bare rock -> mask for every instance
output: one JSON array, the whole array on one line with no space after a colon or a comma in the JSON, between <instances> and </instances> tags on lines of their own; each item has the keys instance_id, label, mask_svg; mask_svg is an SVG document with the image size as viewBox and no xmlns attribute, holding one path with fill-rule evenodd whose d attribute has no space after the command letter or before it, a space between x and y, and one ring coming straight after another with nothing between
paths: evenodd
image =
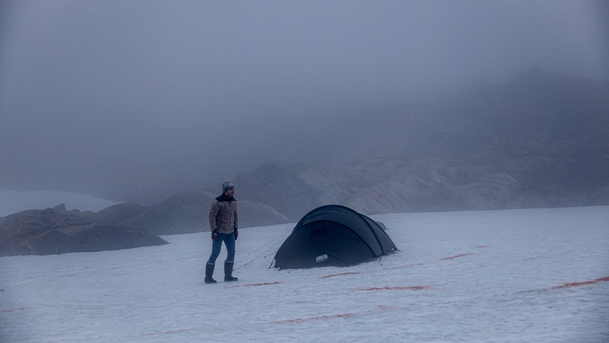
<instances>
[{"instance_id":1,"label":"bare rock","mask_svg":"<svg viewBox=\"0 0 609 343\"><path fill-rule=\"evenodd\" d=\"M25 211L5 217L0 226L0 256L25 255L39 255L58 254L76 252L88 252L132 248L168 244L163 239L151 233L118 226L97 224L84 216L68 213L57 213L54 209L50 209Z\"/></svg>"}]
</instances>

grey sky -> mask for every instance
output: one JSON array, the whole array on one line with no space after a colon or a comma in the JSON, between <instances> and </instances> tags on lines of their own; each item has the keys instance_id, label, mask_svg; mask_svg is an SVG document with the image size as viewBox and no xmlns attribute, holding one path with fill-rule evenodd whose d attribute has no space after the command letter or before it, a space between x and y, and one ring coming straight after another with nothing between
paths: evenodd
<instances>
[{"instance_id":1,"label":"grey sky","mask_svg":"<svg viewBox=\"0 0 609 343\"><path fill-rule=\"evenodd\" d=\"M534 65L563 74L609 79L609 4L604 1L225 1L3 1L0 5L0 180L0 189L40 182L41 187L56 182L63 185L86 174L111 183L114 174L155 168L190 150L188 158L201 157L195 164L222 163L234 168L249 168L257 162L230 161L230 151L241 146L263 144L270 119L278 125L294 117L344 107L441 99L480 82L505 82L516 73ZM225 158L214 158L220 150Z\"/></svg>"}]
</instances>

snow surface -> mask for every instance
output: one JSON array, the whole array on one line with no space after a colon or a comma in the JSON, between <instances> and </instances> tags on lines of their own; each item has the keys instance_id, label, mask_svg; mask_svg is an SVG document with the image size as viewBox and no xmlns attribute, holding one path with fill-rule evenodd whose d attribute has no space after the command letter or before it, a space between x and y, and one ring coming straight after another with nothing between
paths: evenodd
<instances>
[{"instance_id":1,"label":"snow surface","mask_svg":"<svg viewBox=\"0 0 609 343\"><path fill-rule=\"evenodd\" d=\"M581 208L466 212L396 214L372 216L387 226L389 235L401 251L373 261L346 268L331 267L294 270L268 269L274 254L295 224L241 229L237 244L236 275L239 282L224 283L221 268L215 270L216 285L203 284L204 265L211 249L210 233L164 236L170 245L106 252L0 258L0 342L505 342L609 342L609 207L585 207ZM223 247L219 265L226 255Z\"/></svg>"}]
</instances>

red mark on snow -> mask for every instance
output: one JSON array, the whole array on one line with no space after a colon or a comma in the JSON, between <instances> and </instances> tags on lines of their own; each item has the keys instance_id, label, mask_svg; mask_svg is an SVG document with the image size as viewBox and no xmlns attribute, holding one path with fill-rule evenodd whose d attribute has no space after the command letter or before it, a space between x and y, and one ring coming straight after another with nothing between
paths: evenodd
<instances>
[{"instance_id":1,"label":"red mark on snow","mask_svg":"<svg viewBox=\"0 0 609 343\"><path fill-rule=\"evenodd\" d=\"M338 318L345 318L355 316L357 315L370 313L379 311L383 311L398 308L394 306L378 306L378 307L364 311L360 312L347 313L330 315L317 316L306 318L299 318L287 320L280 321L276 321L275 324L288 324L305 322L310 321L322 320L326 320Z\"/></svg>"},{"instance_id":2,"label":"red mark on snow","mask_svg":"<svg viewBox=\"0 0 609 343\"><path fill-rule=\"evenodd\" d=\"M477 248L482 249L483 248L487 248L487 246L485 245L481 245L477 246Z\"/></svg>"},{"instance_id":3,"label":"red mark on snow","mask_svg":"<svg viewBox=\"0 0 609 343\"><path fill-rule=\"evenodd\" d=\"M271 283L263 283L251 284L247 284L243 286L263 286L270 285L281 284L281 282L275 282Z\"/></svg>"},{"instance_id":4,"label":"red mark on snow","mask_svg":"<svg viewBox=\"0 0 609 343\"><path fill-rule=\"evenodd\" d=\"M471 255L475 255L472 253L464 253L466 254L461 254L454 256L449 257L441 258L441 260L448 260L462 257Z\"/></svg>"},{"instance_id":5,"label":"red mark on snow","mask_svg":"<svg viewBox=\"0 0 609 343\"><path fill-rule=\"evenodd\" d=\"M261 283L251 284L239 285L227 287L224 288L230 288L243 287L260 286L266 286L271 285L282 284L282 282L274 282L270 283Z\"/></svg>"},{"instance_id":6,"label":"red mark on snow","mask_svg":"<svg viewBox=\"0 0 609 343\"><path fill-rule=\"evenodd\" d=\"M146 336L152 336L163 335L167 335L185 332L194 330L196 329L180 329L176 330L172 330L159 332L151 333L146 334Z\"/></svg>"},{"instance_id":7,"label":"red mark on snow","mask_svg":"<svg viewBox=\"0 0 609 343\"><path fill-rule=\"evenodd\" d=\"M320 277L320 279L323 279L338 276L346 275L350 275L361 274L360 272L344 272L346 273L334 274Z\"/></svg>"},{"instance_id":8,"label":"red mark on snow","mask_svg":"<svg viewBox=\"0 0 609 343\"><path fill-rule=\"evenodd\" d=\"M343 314L327 315L307 318L301 319L303 318L299 318L274 322L277 324L284 324L299 323L307 321L322 320L326 320L334 318L344 318L354 316L357 314L355 313L347 313Z\"/></svg>"},{"instance_id":9,"label":"red mark on snow","mask_svg":"<svg viewBox=\"0 0 609 343\"><path fill-rule=\"evenodd\" d=\"M0 313L6 313L19 311L23 311L27 309L27 307L21 307L21 308L6 310L4 310L0 311Z\"/></svg>"},{"instance_id":10,"label":"red mark on snow","mask_svg":"<svg viewBox=\"0 0 609 343\"><path fill-rule=\"evenodd\" d=\"M596 284L596 283L605 281L609 282L609 276L589 281L582 282L568 283L558 286L550 288L553 289L557 289L573 287L581 286L585 285Z\"/></svg>"},{"instance_id":11,"label":"red mark on snow","mask_svg":"<svg viewBox=\"0 0 609 343\"><path fill-rule=\"evenodd\" d=\"M431 290L435 289L432 286L428 285L421 285L417 286L410 286L384 287L356 288L355 290L369 291L384 290L411 290L415 291L424 290Z\"/></svg>"},{"instance_id":12,"label":"red mark on snow","mask_svg":"<svg viewBox=\"0 0 609 343\"><path fill-rule=\"evenodd\" d=\"M416 264L412 264L401 266L394 267L388 268L383 269L385 270L390 270L397 269L410 268L415 266L419 266L423 265L422 263L418 263Z\"/></svg>"}]
</instances>

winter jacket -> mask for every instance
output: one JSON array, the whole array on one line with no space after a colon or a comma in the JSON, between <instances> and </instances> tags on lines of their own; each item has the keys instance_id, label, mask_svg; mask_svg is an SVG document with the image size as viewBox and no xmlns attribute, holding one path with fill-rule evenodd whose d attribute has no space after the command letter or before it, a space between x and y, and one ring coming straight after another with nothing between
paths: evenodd
<instances>
[{"instance_id":1,"label":"winter jacket","mask_svg":"<svg viewBox=\"0 0 609 343\"><path fill-rule=\"evenodd\" d=\"M217 229L219 233L228 234L232 233L234 229L238 229L238 220L237 203L236 199L232 197L230 198L223 194L212 200L212 201L209 213L209 222L211 231Z\"/></svg>"}]
</instances>

